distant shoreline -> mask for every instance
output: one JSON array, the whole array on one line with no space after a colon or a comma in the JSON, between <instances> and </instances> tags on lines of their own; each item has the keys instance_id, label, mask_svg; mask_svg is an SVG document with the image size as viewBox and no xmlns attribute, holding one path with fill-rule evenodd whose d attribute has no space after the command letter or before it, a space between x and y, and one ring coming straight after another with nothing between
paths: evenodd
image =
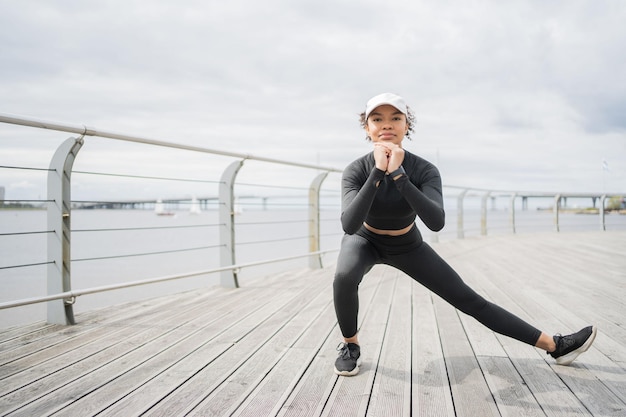
<instances>
[{"instance_id":1,"label":"distant shoreline","mask_svg":"<svg viewBox=\"0 0 626 417\"><path fill-rule=\"evenodd\" d=\"M562 213L581 214L598 215L600 210L597 208L563 208L563 207L558 210ZM605 209L605 214L612 214L616 213L620 215L626 215L626 209ZM549 207L543 208L539 207L541 208L537 208L537 211L548 211L552 212L554 207Z\"/></svg>"}]
</instances>

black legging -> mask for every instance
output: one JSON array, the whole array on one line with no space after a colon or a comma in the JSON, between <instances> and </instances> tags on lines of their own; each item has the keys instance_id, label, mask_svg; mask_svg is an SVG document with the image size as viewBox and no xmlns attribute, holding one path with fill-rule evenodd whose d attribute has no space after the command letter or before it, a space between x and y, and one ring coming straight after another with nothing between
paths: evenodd
<instances>
[{"instance_id":1,"label":"black legging","mask_svg":"<svg viewBox=\"0 0 626 417\"><path fill-rule=\"evenodd\" d=\"M470 288L450 266L424 241L415 225L409 232L401 236L387 236L375 234L363 227L354 235L343 235L333 286L334 290L334 303L339 326L344 337L351 337L357 334L357 320L359 304L358 287L364 275L376 264L386 264L399 269L461 311L473 317L493 331L505 335L534 346L539 338L541 332L518 317L485 299Z\"/></svg>"}]
</instances>

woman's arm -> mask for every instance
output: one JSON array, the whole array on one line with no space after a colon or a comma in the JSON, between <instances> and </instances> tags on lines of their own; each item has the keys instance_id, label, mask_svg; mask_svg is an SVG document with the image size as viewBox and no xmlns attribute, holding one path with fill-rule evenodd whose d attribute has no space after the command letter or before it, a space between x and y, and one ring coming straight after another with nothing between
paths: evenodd
<instances>
[{"instance_id":1,"label":"woman's arm","mask_svg":"<svg viewBox=\"0 0 626 417\"><path fill-rule=\"evenodd\" d=\"M353 234L357 232L365 220L373 201L378 188L380 181L384 179L385 171L377 168L373 167L369 175L364 183L360 180L355 168L351 166L344 172L342 180L342 206L341 221L343 230L348 234Z\"/></svg>"},{"instance_id":2,"label":"woman's arm","mask_svg":"<svg viewBox=\"0 0 626 417\"><path fill-rule=\"evenodd\" d=\"M414 185L406 174L401 175L394 180L396 186L407 202L423 222L430 230L437 231L441 230L445 224L445 212L443 206L443 202L441 180L438 173L429 172L425 180L420 181L420 188ZM431 168L436 171L435 167Z\"/></svg>"},{"instance_id":3,"label":"woman's arm","mask_svg":"<svg viewBox=\"0 0 626 417\"><path fill-rule=\"evenodd\" d=\"M430 230L437 231L441 230L444 226L445 222L445 214L443 206L441 179L438 171L435 166L430 165L423 174L420 168L420 178L414 178L419 185L419 189L405 174L399 176L393 175L396 186L405 199L411 207ZM392 173L402 166L405 159L405 151L400 146L393 144L385 143L380 145L387 148L389 157L388 162L388 172Z\"/></svg>"}]
</instances>

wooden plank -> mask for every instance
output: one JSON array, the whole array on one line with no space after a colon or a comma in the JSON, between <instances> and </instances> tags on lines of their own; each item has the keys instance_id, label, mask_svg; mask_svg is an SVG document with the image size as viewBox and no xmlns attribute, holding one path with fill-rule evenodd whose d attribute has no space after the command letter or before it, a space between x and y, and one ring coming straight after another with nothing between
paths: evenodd
<instances>
[{"instance_id":1,"label":"wooden plank","mask_svg":"<svg viewBox=\"0 0 626 417\"><path fill-rule=\"evenodd\" d=\"M581 402L568 388L543 358L544 354L512 339L501 337L502 343L517 371L545 414L550 417L564 417L587 416L591 415L585 408Z\"/></svg>"},{"instance_id":2,"label":"wooden plank","mask_svg":"<svg viewBox=\"0 0 626 417\"><path fill-rule=\"evenodd\" d=\"M363 318L363 325L359 333L359 340L361 348L362 363L359 374L355 377L339 377L323 411L321 416L343 416L347 415L362 416L366 414L371 394L372 387L376 376L376 366L379 360L382 343L397 275L387 268L377 268L374 274L367 279L379 281L374 298Z\"/></svg>"},{"instance_id":3,"label":"wooden plank","mask_svg":"<svg viewBox=\"0 0 626 417\"><path fill-rule=\"evenodd\" d=\"M14 326L6 329L2 329L0 335L0 352L16 347L18 348L23 345L29 340L38 338L45 334L53 333L63 326L45 323L44 321L40 321L21 326Z\"/></svg>"},{"instance_id":4,"label":"wooden plank","mask_svg":"<svg viewBox=\"0 0 626 417\"><path fill-rule=\"evenodd\" d=\"M624 356L623 344L613 341L612 345L619 353L610 358L600 354L600 349L605 351L602 345L612 341L611 337L603 339L602 335L596 341L592 349L579 359L573 366L568 368L555 366L555 370L562 380L567 384L568 388L593 414L610 415L617 409L625 410L626 394L622 388L626 382L626 372L622 366L616 366L624 363L620 360L614 360ZM553 301L542 293L533 295L538 301L544 305L549 315L559 317L572 329L576 329L576 324L571 324L578 319L573 320L569 317L577 317L581 314L591 317L590 322L597 322L607 307L600 305L596 306L597 313L593 313L586 309L578 309L582 302L575 303L567 302L562 303ZM589 362L595 362L598 369L612 369L617 378L610 376L600 383L597 378L598 372L589 368ZM564 281L560 286L561 292L559 297L561 301L569 299L572 292L577 292L576 288L570 289ZM576 377L570 378L563 377L562 373L568 374L576 371ZM554 366L554 362L550 360L550 364Z\"/></svg>"},{"instance_id":5,"label":"wooden plank","mask_svg":"<svg viewBox=\"0 0 626 417\"><path fill-rule=\"evenodd\" d=\"M318 416L322 413L338 379L344 377L337 377L332 370L337 354L336 348L342 337L336 322L336 318L333 318L334 328L329 337L325 340L317 355L313 359L303 375L294 388L288 395L278 412L277 416ZM359 317L359 330L364 326L363 320L366 316L378 288L381 283L379 276L381 268L377 266L366 276L360 286L359 291L360 312Z\"/></svg>"},{"instance_id":6,"label":"wooden plank","mask_svg":"<svg viewBox=\"0 0 626 417\"><path fill-rule=\"evenodd\" d=\"M545 409L549 410L550 415L588 415L587 410L580 403L580 396L575 393L570 392L569 388L560 381L558 376L547 371L538 381L533 379L525 378L526 383L535 391L539 391L535 395ZM519 293L520 286L533 285L532 279L516 280L514 285L510 285L508 281L497 278L506 274L506 270L511 270L511 265L501 267L499 271L493 268L495 264L491 264L493 275L481 281L483 288L488 288L487 292L493 297L495 302L508 308L512 301L508 294ZM545 267L543 261L540 257L526 259L526 260L513 268L517 273L522 272L524 277L531 277L541 275L536 273ZM527 304L524 311L539 311L541 315L545 315L544 309L555 302L537 303L537 297L519 297L520 302ZM523 375L532 375L529 365L518 360L515 366L524 370ZM560 403L563 407L554 409L546 405ZM555 392L550 388L556 384L561 388ZM488 254L490 259L498 259L495 253ZM520 345L518 342L506 340L508 347L512 343ZM512 248L500 247L499 249L505 251ZM560 409L568 410L561 414ZM474 259L475 264L481 262ZM500 337L501 341L508 338ZM494 284L498 281L500 285ZM467 266L465 269L470 270Z\"/></svg>"},{"instance_id":7,"label":"wooden plank","mask_svg":"<svg viewBox=\"0 0 626 417\"><path fill-rule=\"evenodd\" d=\"M624 392L624 383L626 380L622 373L621 383L615 384L614 389L610 389L606 382L598 380L597 375L585 366L564 366L552 365L553 369L572 392L579 398L591 415L600 416L622 416L626 415L626 404L623 400Z\"/></svg>"},{"instance_id":8,"label":"wooden plank","mask_svg":"<svg viewBox=\"0 0 626 417\"><path fill-rule=\"evenodd\" d=\"M156 390L155 383L162 391L164 387L169 387L169 391L165 393L167 395L194 375L198 368L207 367L207 359L206 350L216 345L214 342L207 342L208 337L205 335L198 338L198 341L201 352L197 353L196 349L185 355L179 355L185 358L186 363L184 367L188 373L182 373L185 378L181 380L180 375L181 363L175 363L177 372L175 376L175 384L166 379L165 382L162 374L165 371L161 370L159 374L153 377L144 384L139 384L135 381L139 388L123 398L120 402L105 413L112 416L123 410L124 414L129 411L129 404L137 403L139 407L135 410L139 412L145 411L155 404L143 404L135 402L135 397L141 398L136 391L145 391L149 385L151 390ZM224 354L228 354L233 345L230 343L222 343L222 345L228 347L221 352L215 351L219 354L211 356L215 359ZM280 308L280 304L272 307L272 309ZM238 310L237 314L243 313L243 310ZM170 353L167 356L177 356ZM195 370L193 365L195 360ZM156 365L155 369L160 369ZM103 394L102 397L108 397ZM292 299L291 303L295 302Z\"/></svg>"},{"instance_id":9,"label":"wooden plank","mask_svg":"<svg viewBox=\"0 0 626 417\"><path fill-rule=\"evenodd\" d=\"M414 415L424 417L451 417L455 415L451 392L435 315L433 300L430 291L414 281L413 286L413 353L412 411Z\"/></svg>"},{"instance_id":10,"label":"wooden plank","mask_svg":"<svg viewBox=\"0 0 626 417\"><path fill-rule=\"evenodd\" d=\"M438 297L434 297L435 308L440 335L455 409L458 416L500 416L499 412L483 375L462 327L456 311L454 308Z\"/></svg>"},{"instance_id":11,"label":"wooden plank","mask_svg":"<svg viewBox=\"0 0 626 417\"><path fill-rule=\"evenodd\" d=\"M169 297L156 297L156 298L99 309L77 314L75 318L78 325L83 325L87 323L96 322L102 323L107 322L113 322L125 319L127 320L140 315L151 308L157 308L168 309L175 305L177 299ZM13 337L2 337L0 344L0 351L10 350L13 346L21 349L25 345L30 345L33 341L37 341L46 337L51 338L45 342L49 345L53 344L56 337L59 337L59 330L67 330L76 327L75 332L78 327L74 326L67 326L48 324L42 321L41 322L30 324L23 327L22 334L18 336L14 333L20 331L20 326L15 327L10 333L14 335ZM80 303L80 296L76 301ZM191 291L187 294L192 294L195 292Z\"/></svg>"},{"instance_id":12,"label":"wooden plank","mask_svg":"<svg viewBox=\"0 0 626 417\"><path fill-rule=\"evenodd\" d=\"M68 364L73 364L107 349L119 340L137 334L146 329L144 325L167 318L183 317L187 314L187 309L198 308L197 303L202 301L195 297L177 305L178 313L172 315L171 310L160 309L158 313L150 315L150 311L140 315L128 325L121 325L126 320L108 323L86 322L71 328L72 332L69 338L66 334L66 340L54 344L48 348L36 349L31 353L11 362L3 367L3 386L0 390L0 395L6 394L8 389L12 389L25 385L32 376L24 371L36 372L41 375L47 375L55 373L68 367Z\"/></svg>"},{"instance_id":13,"label":"wooden plank","mask_svg":"<svg viewBox=\"0 0 626 417\"><path fill-rule=\"evenodd\" d=\"M78 362L82 359L105 349L115 343L117 339L122 339L129 335L135 335L145 328L143 324L162 320L166 318L185 317L187 310L197 308L205 300L195 295L185 297L186 301L177 303L176 309L164 310L159 307L153 311L144 309L144 314L139 314L136 320L116 320L112 322L95 321L91 322L84 322L70 328L66 328L60 333L65 334L66 341L60 341L46 349L37 349L29 355L25 355L20 359L12 361L9 365L3 367L3 387L21 385L20 378L29 379L28 375L19 376L20 372L36 368L37 374L52 374L72 363ZM5 394L6 390L0 389L0 395ZM172 310L177 311L173 315ZM184 323L183 319L180 324Z\"/></svg>"},{"instance_id":14,"label":"wooden plank","mask_svg":"<svg viewBox=\"0 0 626 417\"><path fill-rule=\"evenodd\" d=\"M209 316L196 313L194 321L198 323L198 331L190 326L190 333L184 339L168 347L149 361L149 366L142 366L131 370L116 378L114 383L108 384L84 399L87 405L75 402L63 412L72 412L72 408L92 413L107 408L112 402L116 411L122 406L126 415L143 412L158 401L158 396L137 395L151 389L166 396L184 378L194 374L199 367L203 366L208 358L215 358L222 354L232 346L232 342L212 343L211 340L237 322L242 316L254 314L270 293L276 290L237 291L235 299L222 300L223 311L214 304ZM232 308L233 302L243 306L235 312ZM145 400L149 398L154 398L153 403ZM206 313L206 305L200 306ZM111 414L108 408L106 414Z\"/></svg>"},{"instance_id":15,"label":"wooden plank","mask_svg":"<svg viewBox=\"0 0 626 417\"><path fill-rule=\"evenodd\" d=\"M412 318L411 305L412 297L411 293L412 279L405 274L392 268L390 275L396 277L395 289L391 303L393 307L390 311L384 336L380 359L377 365L376 376L367 413L373 415L396 416L410 416L411 412L412 342Z\"/></svg>"},{"instance_id":16,"label":"wooden plank","mask_svg":"<svg viewBox=\"0 0 626 417\"><path fill-rule=\"evenodd\" d=\"M179 325L179 318L174 318L172 323L160 322L149 327L149 331L141 333L138 337L120 341L120 348L117 356L108 360L104 359L102 364L95 363L93 369L87 371L77 378L68 377L64 385L54 391L54 398L40 397L19 410L15 415L38 415L61 409L97 390L129 371L147 362L152 358L162 352L166 347L177 343L188 335L190 331L189 327ZM205 309L205 316L197 316L193 319L200 323L210 322L210 310Z\"/></svg>"},{"instance_id":17,"label":"wooden plank","mask_svg":"<svg viewBox=\"0 0 626 417\"><path fill-rule=\"evenodd\" d=\"M130 390L125 394L118 394L121 398L99 415L105 416L132 415L139 415L153 407L179 387L184 384L197 373L218 357L226 353L233 345L233 341L227 340L219 343L212 340L216 335L206 334L198 340L202 342L198 349L186 355L181 355L179 361L172 361L169 368L165 362L160 369L156 368L153 377L145 377L143 381L136 380L136 389ZM258 307L258 303L266 304L269 295L281 295L276 291L274 280L269 280L266 288L247 287L234 292L240 297L236 299L231 299L228 305L228 316L219 323L215 323L212 327L225 331L234 325L241 316L246 315L246 311ZM173 357L170 351L168 357Z\"/></svg>"},{"instance_id":18,"label":"wooden plank","mask_svg":"<svg viewBox=\"0 0 626 417\"><path fill-rule=\"evenodd\" d=\"M332 300L332 278L329 273L325 285L321 288L317 299L288 324L298 330L297 336L289 338L284 345L284 355L268 367L267 371L254 383L249 384L248 392L244 395L245 399L242 403L237 404L227 411L225 415L242 416L276 415L319 351L324 342L330 338L336 325L334 306ZM207 415L200 408L198 415Z\"/></svg>"},{"instance_id":19,"label":"wooden plank","mask_svg":"<svg viewBox=\"0 0 626 417\"><path fill-rule=\"evenodd\" d=\"M304 417L321 415L325 407L327 398L330 396L339 377L336 376L333 371L333 366L336 355L336 351L337 341L341 336L339 329L335 324L328 338L323 343L319 350L315 352L308 366L303 375L290 392L285 393L287 397L282 404L276 404L280 407L277 412L276 416L295 416Z\"/></svg>"},{"instance_id":20,"label":"wooden plank","mask_svg":"<svg viewBox=\"0 0 626 417\"><path fill-rule=\"evenodd\" d=\"M609 302L593 301L587 300L587 294L591 293L593 287L603 287L602 281L595 278L597 266L587 268L594 271L592 276L587 278L590 288L585 290L581 293L579 289L570 285L570 275L558 275L553 278L550 286L542 285L541 273L543 258L539 256L536 262L530 266L519 266L526 271L525 293L527 296L520 299L521 303L528 305L530 300L536 303L534 308L529 306L524 308L540 320L548 320L553 317L558 318L558 322L553 320L548 324L550 328L560 330L564 333L577 330L587 324L592 323L598 324L602 335L594 344L594 349L602 347L603 352L609 350L611 359L622 364L625 360L623 347L626 342L625 332L620 322L626 314L626 307L623 302L619 306ZM589 265L594 265L595 253L590 252L585 255L583 262ZM495 275L492 280L500 287L512 288L509 284L500 280ZM624 265L623 279L626 279L626 261L622 257ZM565 242L561 245L567 250L572 247ZM536 315L538 307L544 314ZM553 292L557 287L559 291L557 295ZM621 293L613 289L613 293ZM600 299L608 300L608 296ZM557 269L562 270L557 264ZM582 258L582 254L577 257ZM610 345L610 350L606 348Z\"/></svg>"},{"instance_id":21,"label":"wooden plank","mask_svg":"<svg viewBox=\"0 0 626 417\"><path fill-rule=\"evenodd\" d=\"M203 400L190 414L199 416L223 414L231 415L245 403L255 389L265 381L268 375L288 353L290 348L306 331L312 320L320 315L320 308L332 313L330 299L332 298L328 285L326 291L316 291L317 296L312 298L305 294L303 298L295 303L293 315L285 318L286 322L282 328L268 339L265 344L255 351L249 360L246 366L237 368L222 385ZM276 401L279 397L273 397L270 392L270 396L262 397L255 396L257 400L253 403L256 408L256 414L267 415L276 405L271 401ZM280 386L284 389L295 383L293 373L294 369L292 367L288 372L282 373L276 386ZM322 327L328 328L328 324Z\"/></svg>"},{"instance_id":22,"label":"wooden plank","mask_svg":"<svg viewBox=\"0 0 626 417\"><path fill-rule=\"evenodd\" d=\"M541 364L545 374L538 373L534 368L541 359L532 348L506 337L498 337L501 343L505 343L509 346L516 346L518 360L513 359L513 363L525 382L530 388L532 394L545 410L545 404L560 403L568 407L568 412L572 415L585 415L580 403L557 378L551 375L545 363ZM525 311L519 309L509 296L509 294L519 294L519 286L516 293L513 289L509 291L503 290L502 286L493 285L490 281L498 276L505 276L512 269L509 264L504 270L498 270L479 268L483 262L482 255L473 254L471 262L455 267L472 287L480 293L484 294L486 298L506 308L513 313L521 316L525 315ZM499 406L503 405L503 409L507 409L507 403L497 394L495 398ZM499 249L505 253L510 251L510 247L499 245ZM493 259L498 253L489 253L489 259ZM474 319L466 318L463 323L469 323ZM503 349L510 355L510 349ZM554 391L554 386L560 387ZM535 309L540 307L532 305ZM454 259L458 263L459 259Z\"/></svg>"},{"instance_id":23,"label":"wooden plank","mask_svg":"<svg viewBox=\"0 0 626 417\"><path fill-rule=\"evenodd\" d=\"M524 378L519 373L509 358L496 356L478 356L478 360L490 390L493 396L499 411L503 417L516 417L520 416L529 417L537 416L538 417L545 416L541 406L534 397L532 392L524 382Z\"/></svg>"},{"instance_id":24,"label":"wooden plank","mask_svg":"<svg viewBox=\"0 0 626 417\"><path fill-rule=\"evenodd\" d=\"M43 320L35 322L21 325L14 326L4 329L0 329L0 352L4 351L11 348L13 343L16 347L20 347L32 340L38 339L47 334L54 333L66 327L61 325L49 324ZM158 302L164 305L171 302L169 298L160 297L133 303L127 303L117 307L124 307L124 309L113 310L109 307L107 308L95 309L77 314L75 317L79 324L85 322L96 320L114 320L116 316L129 316L133 310L143 310L149 304ZM79 297L76 302L80 303L81 298ZM105 315L101 314L104 312L108 313Z\"/></svg>"},{"instance_id":25,"label":"wooden plank","mask_svg":"<svg viewBox=\"0 0 626 417\"><path fill-rule=\"evenodd\" d=\"M379 264L365 277L360 289L361 309L359 319L364 362L360 375L350 378L338 377L331 371L341 336L335 322L332 300L333 267L315 271L302 270L258 280L239 290L204 290L81 314L79 325L67 327L38 324L1 332L0 381L0 414L23 415L59 414L142 415L214 414L303 416L334 415L415 415L427 416L498 415L597 416L626 414L626 333L624 329L626 260L621 254L626 244L626 232L616 233L555 233L479 238L444 242L432 245L476 291L542 329L570 332L591 322L600 324L600 332L592 348L570 367L559 366L540 350L490 331L472 318L462 314L395 269Z\"/></svg>"},{"instance_id":26,"label":"wooden plank","mask_svg":"<svg viewBox=\"0 0 626 417\"><path fill-rule=\"evenodd\" d=\"M242 367L253 367L254 365L251 360L256 352L266 344L269 338L275 334L284 326L285 322L299 310L303 302L302 297L293 297L278 303L268 302L262 310L255 314L254 321L249 320L244 331L239 330L233 335L229 331L215 340L222 342L230 341L234 344L225 355L221 355L208 363L194 375L174 390L162 401L148 411L146 415L179 415L188 413L198 406ZM223 410L231 406L232 398L224 396L217 399L215 406ZM311 293L306 287L298 291L298 295L306 296Z\"/></svg>"},{"instance_id":27,"label":"wooden plank","mask_svg":"<svg viewBox=\"0 0 626 417\"><path fill-rule=\"evenodd\" d=\"M5 350L2 354L2 365L11 363L22 358L28 358L32 365L36 363L39 358L48 358L52 352L66 352L80 345L84 334L91 332L96 332L95 337L99 337L99 334L109 331L113 332L117 329L114 324L109 327L103 326L107 323L116 323L140 321L151 308L168 311L176 307L176 300L162 298L154 301L155 305L148 306L133 306L127 305L116 310L106 310L108 314L94 316L92 320L82 321L73 326L43 326L47 329L49 328L53 331L45 331L34 336L32 332L21 340L13 340L19 344ZM192 302L191 299L185 302ZM27 366L23 362L22 366Z\"/></svg>"}]
</instances>

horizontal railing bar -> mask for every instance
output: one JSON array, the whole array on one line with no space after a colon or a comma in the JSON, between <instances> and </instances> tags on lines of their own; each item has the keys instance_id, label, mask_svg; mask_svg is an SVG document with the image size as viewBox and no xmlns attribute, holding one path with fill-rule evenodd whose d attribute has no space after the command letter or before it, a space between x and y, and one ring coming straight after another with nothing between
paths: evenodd
<instances>
[{"instance_id":1,"label":"horizontal railing bar","mask_svg":"<svg viewBox=\"0 0 626 417\"><path fill-rule=\"evenodd\" d=\"M94 136L137 143L149 144L151 145L193 151L249 160L253 160L284 165L321 170L331 172L342 172L343 170L335 168L289 161L234 152L225 151L171 142L99 130L85 126L79 126L40 120L13 115L0 113L0 122L44 129L60 131L77 134L85 136Z\"/></svg>"},{"instance_id":2,"label":"horizontal railing bar","mask_svg":"<svg viewBox=\"0 0 626 417\"><path fill-rule=\"evenodd\" d=\"M172 197L174 198L157 199L135 200L72 200L71 203L101 203L124 204L153 204L158 202L165 203L189 203L192 201L192 197ZM198 200L215 202L215 204L219 204L218 197L206 197L198 198ZM255 197L245 197L248 198L257 198Z\"/></svg>"},{"instance_id":3,"label":"horizontal railing bar","mask_svg":"<svg viewBox=\"0 0 626 417\"><path fill-rule=\"evenodd\" d=\"M259 202L244 202L238 201L237 205L244 206L265 206L269 207L272 206L277 207L275 206L282 207L280 206L299 207L308 207L310 203L278 203L274 202L274 203L267 202L263 203Z\"/></svg>"},{"instance_id":4,"label":"horizontal railing bar","mask_svg":"<svg viewBox=\"0 0 626 417\"><path fill-rule=\"evenodd\" d=\"M28 267L46 265L54 263L51 261L47 261L45 262L33 263L29 264L25 264L8 266L0 267L0 270L11 269Z\"/></svg>"},{"instance_id":5,"label":"horizontal railing bar","mask_svg":"<svg viewBox=\"0 0 626 417\"><path fill-rule=\"evenodd\" d=\"M9 169L29 170L42 171L51 171L51 169L47 168L41 168L27 167L7 166L0 166L0 168Z\"/></svg>"},{"instance_id":6,"label":"horizontal railing bar","mask_svg":"<svg viewBox=\"0 0 626 417\"><path fill-rule=\"evenodd\" d=\"M589 192L585 193L569 192L537 192L525 191L503 190L486 189L470 187L447 185L443 185L444 188L463 190L468 190L467 196L481 197L483 195L477 194L471 194L470 191L487 192L491 192L490 197L508 197L514 194L518 197L539 198L550 198L559 195L562 197L571 198L592 198L594 197L599 198L603 196L619 196L624 193L615 193L601 192L593 193ZM456 197L456 195L451 195L447 197Z\"/></svg>"},{"instance_id":7,"label":"horizontal railing bar","mask_svg":"<svg viewBox=\"0 0 626 417\"><path fill-rule=\"evenodd\" d=\"M1 201L4 203L8 203L6 202L15 203L19 202L23 203L27 202L28 203L50 203L55 201L53 200L42 200L24 199L6 199Z\"/></svg>"},{"instance_id":8,"label":"horizontal railing bar","mask_svg":"<svg viewBox=\"0 0 626 417\"><path fill-rule=\"evenodd\" d=\"M175 229L192 228L208 227L212 227L223 226L220 222L215 224L193 225L167 226L141 227L117 228L95 229L73 229L72 232L97 232L120 231L125 231L148 230Z\"/></svg>"},{"instance_id":9,"label":"horizontal railing bar","mask_svg":"<svg viewBox=\"0 0 626 417\"><path fill-rule=\"evenodd\" d=\"M120 289L175 280L185 278L216 273L224 271L235 270L272 263L285 261L324 254L337 251L340 249L332 249L323 251L311 252L305 254L267 260L227 266L208 270L196 271L180 275L173 275L142 280L128 282L121 284L115 284L79 290L75 290L51 295L18 300L8 302L0 303L0 309L10 308L62 299L72 299L79 296Z\"/></svg>"},{"instance_id":10,"label":"horizontal railing bar","mask_svg":"<svg viewBox=\"0 0 626 417\"><path fill-rule=\"evenodd\" d=\"M211 245L208 246L189 248L171 250L140 253L133 254L119 255L115 255L99 257L85 258L72 259L72 262L91 261L98 260L123 258L143 256L157 255L162 254L182 252L187 252L196 250L211 249L218 248L224 245Z\"/></svg>"},{"instance_id":11,"label":"horizontal railing bar","mask_svg":"<svg viewBox=\"0 0 626 417\"><path fill-rule=\"evenodd\" d=\"M165 180L174 181L189 182L208 183L212 183L219 184L219 181L211 180L190 179L182 178L161 177L151 176L146 176L125 174L105 173L100 172L80 171L72 171L72 174L94 175L103 176L120 177L125 178L148 179Z\"/></svg>"},{"instance_id":12,"label":"horizontal railing bar","mask_svg":"<svg viewBox=\"0 0 626 417\"><path fill-rule=\"evenodd\" d=\"M285 189L289 189L303 191L308 191L307 187L282 186L278 185L266 184L262 184L244 183L237 182L235 186L247 186L261 188L268 188ZM290 198L288 197L296 198L300 198L303 196L286 196L283 198Z\"/></svg>"},{"instance_id":13,"label":"horizontal railing bar","mask_svg":"<svg viewBox=\"0 0 626 417\"><path fill-rule=\"evenodd\" d=\"M279 224L283 224L304 223L309 223L313 220L305 219L303 220L282 221L278 221L256 222L237 222L236 225L260 225Z\"/></svg>"},{"instance_id":14,"label":"horizontal railing bar","mask_svg":"<svg viewBox=\"0 0 626 417\"><path fill-rule=\"evenodd\" d=\"M235 245L239 246L266 243L282 242L286 241L297 240L301 240L308 239L310 235L306 235L306 236L293 237L287 238L282 238L265 240L253 241L243 242L239 242Z\"/></svg>"},{"instance_id":15,"label":"horizontal railing bar","mask_svg":"<svg viewBox=\"0 0 626 417\"><path fill-rule=\"evenodd\" d=\"M275 205L279 206L288 205L308 206L310 203L280 203L270 202L276 200L296 198L305 199L307 196L282 196L270 195L265 197L261 196L238 196L237 204L243 206L271 206ZM148 199L146 200L72 200L71 203L84 204L154 204L159 201L156 199ZM160 199L160 203L185 204L192 204L192 197L173 197L171 198ZM218 201L218 196L213 197L197 197L197 201L206 201L214 205L225 204ZM324 209L341 207L339 204L322 204L320 208ZM52 200L3 200L8 201L22 202L26 201L53 202ZM265 200L265 202L255 201L243 201L246 200Z\"/></svg>"},{"instance_id":16,"label":"horizontal railing bar","mask_svg":"<svg viewBox=\"0 0 626 417\"><path fill-rule=\"evenodd\" d=\"M270 202L275 200L296 198L305 199L307 196L291 196L271 195L265 196L243 195L237 197L237 205L244 205L254 206L261 205L294 205L308 206L310 203L280 203ZM135 200L73 200L70 202L83 204L88 203L135 204L153 204L159 201L157 199ZM192 201L192 197L173 197L169 198L160 199L162 203L190 204ZM213 196L209 197L197 197L197 201L210 201L216 204L224 204L218 201L219 196ZM264 203L257 201L243 201L246 200L265 200ZM340 205L326 205L323 207L337 207ZM50 202L53 200L35 200L38 201L43 201ZM29 201L27 200L13 200L16 201ZM6 201L13 201L11 200L3 200Z\"/></svg>"},{"instance_id":17,"label":"horizontal railing bar","mask_svg":"<svg viewBox=\"0 0 626 417\"><path fill-rule=\"evenodd\" d=\"M1 233L0 232L0 236L8 236L23 235L42 234L53 233L54 231L50 230L52 231L41 231L21 232Z\"/></svg>"}]
</instances>

